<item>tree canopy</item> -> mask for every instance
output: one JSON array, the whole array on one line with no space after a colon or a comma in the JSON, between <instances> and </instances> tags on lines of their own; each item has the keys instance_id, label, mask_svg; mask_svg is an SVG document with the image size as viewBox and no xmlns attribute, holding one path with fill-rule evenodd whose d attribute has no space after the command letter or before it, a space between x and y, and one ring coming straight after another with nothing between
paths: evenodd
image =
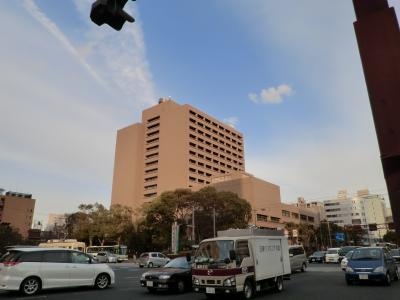
<instances>
[{"instance_id":1,"label":"tree canopy","mask_svg":"<svg viewBox=\"0 0 400 300\"><path fill-rule=\"evenodd\" d=\"M214 215L215 217L215 231L233 228L246 228L251 217L251 205L245 200L240 198L235 194L231 192L217 192L215 188L211 187L206 187L196 192L192 192L187 189L179 189L162 193L157 199L143 207L144 219L140 226L145 229L151 237L153 245L157 248L164 249L169 246L171 238L171 226L175 221L180 227L180 239L182 245L198 242L203 239L214 236ZM195 241L191 235L193 223L194 223Z\"/></svg>"}]
</instances>

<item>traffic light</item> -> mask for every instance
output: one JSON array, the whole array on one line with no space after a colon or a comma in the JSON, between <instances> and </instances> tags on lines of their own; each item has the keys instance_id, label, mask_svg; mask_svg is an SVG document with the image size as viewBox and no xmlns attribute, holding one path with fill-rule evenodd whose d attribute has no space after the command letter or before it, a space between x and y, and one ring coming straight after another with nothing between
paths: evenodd
<instances>
[{"instance_id":1,"label":"traffic light","mask_svg":"<svg viewBox=\"0 0 400 300\"><path fill-rule=\"evenodd\" d=\"M107 24L116 30L120 30L125 22L126 21L130 22L134 22L134 18L124 11L123 8L128 0L96 0L92 5L90 16L91 20L95 23L100 26L105 23Z\"/></svg>"},{"instance_id":2,"label":"traffic light","mask_svg":"<svg viewBox=\"0 0 400 300\"><path fill-rule=\"evenodd\" d=\"M370 224L368 225L369 227L369 231L377 231L377 224Z\"/></svg>"}]
</instances>

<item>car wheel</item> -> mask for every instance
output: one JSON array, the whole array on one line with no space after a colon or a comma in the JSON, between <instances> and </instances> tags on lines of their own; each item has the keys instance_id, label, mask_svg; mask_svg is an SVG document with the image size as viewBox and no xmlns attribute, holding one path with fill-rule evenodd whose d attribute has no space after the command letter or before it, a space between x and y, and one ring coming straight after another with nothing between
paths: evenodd
<instances>
[{"instance_id":1,"label":"car wheel","mask_svg":"<svg viewBox=\"0 0 400 300\"><path fill-rule=\"evenodd\" d=\"M140 269L141 268L145 267L143 265L139 265Z\"/></svg>"},{"instance_id":2,"label":"car wheel","mask_svg":"<svg viewBox=\"0 0 400 300\"><path fill-rule=\"evenodd\" d=\"M277 277L276 280L274 290L277 292L281 292L283 289L283 277L281 276Z\"/></svg>"},{"instance_id":3,"label":"car wheel","mask_svg":"<svg viewBox=\"0 0 400 300\"><path fill-rule=\"evenodd\" d=\"M26 278L22 283L20 287L20 291L25 295L33 295L37 293L41 290L41 282L39 278L35 277L28 277L30 278Z\"/></svg>"},{"instance_id":4,"label":"car wheel","mask_svg":"<svg viewBox=\"0 0 400 300\"><path fill-rule=\"evenodd\" d=\"M245 284L244 285L243 291L244 297L244 299L251 299L254 295L254 290L253 286L249 280L246 280Z\"/></svg>"},{"instance_id":5,"label":"car wheel","mask_svg":"<svg viewBox=\"0 0 400 300\"><path fill-rule=\"evenodd\" d=\"M177 283L177 290L180 294L181 293L185 292L186 288L185 282L181 279L179 279Z\"/></svg>"},{"instance_id":6,"label":"car wheel","mask_svg":"<svg viewBox=\"0 0 400 300\"><path fill-rule=\"evenodd\" d=\"M303 263L301 268L301 272L305 272L306 270L306 265L307 264Z\"/></svg>"},{"instance_id":7,"label":"car wheel","mask_svg":"<svg viewBox=\"0 0 400 300\"><path fill-rule=\"evenodd\" d=\"M149 293L155 293L156 289L151 287L147 287Z\"/></svg>"},{"instance_id":8,"label":"car wheel","mask_svg":"<svg viewBox=\"0 0 400 300\"><path fill-rule=\"evenodd\" d=\"M104 273L102 273L97 276L95 280L95 287L98 289L103 289L107 288L110 283L110 279L108 275Z\"/></svg>"},{"instance_id":9,"label":"car wheel","mask_svg":"<svg viewBox=\"0 0 400 300\"><path fill-rule=\"evenodd\" d=\"M148 268L152 268L153 267L153 263L151 262L149 263L148 264Z\"/></svg>"},{"instance_id":10,"label":"car wheel","mask_svg":"<svg viewBox=\"0 0 400 300\"><path fill-rule=\"evenodd\" d=\"M391 273L387 272L384 282L384 283L386 286L390 286L391 284L391 279L390 274Z\"/></svg>"},{"instance_id":11,"label":"car wheel","mask_svg":"<svg viewBox=\"0 0 400 300\"><path fill-rule=\"evenodd\" d=\"M398 281L399 279L399 274L397 266L396 265L395 272L394 281Z\"/></svg>"}]
</instances>

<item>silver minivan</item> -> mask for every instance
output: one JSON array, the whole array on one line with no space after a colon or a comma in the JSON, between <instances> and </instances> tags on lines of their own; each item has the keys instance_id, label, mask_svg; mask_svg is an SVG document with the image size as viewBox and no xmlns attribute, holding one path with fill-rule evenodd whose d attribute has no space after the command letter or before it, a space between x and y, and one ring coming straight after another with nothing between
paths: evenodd
<instances>
[{"instance_id":1,"label":"silver minivan","mask_svg":"<svg viewBox=\"0 0 400 300\"><path fill-rule=\"evenodd\" d=\"M289 246L289 255L291 271L292 273L296 271L298 271L305 272L307 265L308 260L303 246L301 245L293 245Z\"/></svg>"},{"instance_id":2,"label":"silver minivan","mask_svg":"<svg viewBox=\"0 0 400 300\"><path fill-rule=\"evenodd\" d=\"M146 252L141 254L138 261L139 261L139 267L142 268L145 266L150 268L155 267L161 267L163 266L170 261L170 258L169 258L162 253L160 252Z\"/></svg>"},{"instance_id":3,"label":"silver minivan","mask_svg":"<svg viewBox=\"0 0 400 300\"><path fill-rule=\"evenodd\" d=\"M0 290L19 291L26 295L33 295L44 289L84 286L93 286L99 289L105 289L111 284L115 284L115 278L114 271L106 264L101 264L85 253L76 250L52 248L12 248L0 258Z\"/></svg>"}]
</instances>

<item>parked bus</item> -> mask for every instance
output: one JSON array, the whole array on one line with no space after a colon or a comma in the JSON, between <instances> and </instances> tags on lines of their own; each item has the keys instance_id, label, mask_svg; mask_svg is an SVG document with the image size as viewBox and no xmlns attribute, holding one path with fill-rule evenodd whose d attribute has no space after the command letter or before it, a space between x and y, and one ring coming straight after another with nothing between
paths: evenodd
<instances>
[{"instance_id":1,"label":"parked bus","mask_svg":"<svg viewBox=\"0 0 400 300\"><path fill-rule=\"evenodd\" d=\"M39 247L46 248L64 248L78 250L84 252L85 252L86 246L84 242L80 242L75 239L67 239L63 240L54 239L50 240L49 240L45 243L41 243L37 246Z\"/></svg>"},{"instance_id":2,"label":"parked bus","mask_svg":"<svg viewBox=\"0 0 400 300\"><path fill-rule=\"evenodd\" d=\"M117 255L118 262L127 261L128 259L127 250L127 246L125 245L113 245L109 246L88 246L86 249L86 253L88 253L95 257L96 257L98 252L101 252L106 251L114 254Z\"/></svg>"}]
</instances>

